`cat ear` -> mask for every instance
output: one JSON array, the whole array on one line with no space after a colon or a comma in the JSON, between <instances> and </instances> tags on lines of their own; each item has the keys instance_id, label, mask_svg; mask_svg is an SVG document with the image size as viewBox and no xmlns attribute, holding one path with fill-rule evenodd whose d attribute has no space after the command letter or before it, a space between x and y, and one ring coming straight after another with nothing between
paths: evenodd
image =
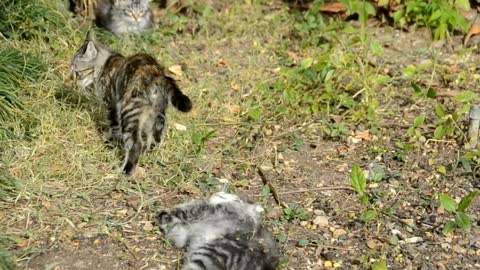
<instances>
[{"instance_id":1,"label":"cat ear","mask_svg":"<svg viewBox=\"0 0 480 270\"><path fill-rule=\"evenodd\" d=\"M95 35L93 31L91 30L90 29L87 33L86 37L86 41L95 41Z\"/></svg>"},{"instance_id":2,"label":"cat ear","mask_svg":"<svg viewBox=\"0 0 480 270\"><path fill-rule=\"evenodd\" d=\"M84 54L84 57L88 59L92 59L96 57L98 51L97 50L93 42L91 41L89 41L87 45L87 47Z\"/></svg>"}]
</instances>

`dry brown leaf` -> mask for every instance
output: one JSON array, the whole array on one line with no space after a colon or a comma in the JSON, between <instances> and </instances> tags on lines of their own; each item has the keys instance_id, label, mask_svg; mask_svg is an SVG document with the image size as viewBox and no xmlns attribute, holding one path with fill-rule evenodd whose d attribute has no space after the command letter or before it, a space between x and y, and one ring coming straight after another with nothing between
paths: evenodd
<instances>
[{"instance_id":1,"label":"dry brown leaf","mask_svg":"<svg viewBox=\"0 0 480 270\"><path fill-rule=\"evenodd\" d=\"M341 3L329 3L320 7L319 10L320 12L329 13L342 13L346 11L346 6Z\"/></svg>"},{"instance_id":2,"label":"dry brown leaf","mask_svg":"<svg viewBox=\"0 0 480 270\"><path fill-rule=\"evenodd\" d=\"M196 195L200 195L202 193L200 189L190 184L187 184L180 187L180 191L189 194Z\"/></svg>"},{"instance_id":3,"label":"dry brown leaf","mask_svg":"<svg viewBox=\"0 0 480 270\"><path fill-rule=\"evenodd\" d=\"M338 154L345 154L349 152L350 150L351 149L347 146L341 146L336 149Z\"/></svg>"},{"instance_id":4,"label":"dry brown leaf","mask_svg":"<svg viewBox=\"0 0 480 270\"><path fill-rule=\"evenodd\" d=\"M168 68L168 70L174 74L179 77L182 77L183 75L182 67L180 65L176 64L177 65L173 65Z\"/></svg>"},{"instance_id":5,"label":"dry brown leaf","mask_svg":"<svg viewBox=\"0 0 480 270\"><path fill-rule=\"evenodd\" d=\"M358 132L355 134L351 136L354 138L360 140L371 141L371 136L370 138L369 130L367 130L362 132Z\"/></svg>"},{"instance_id":6,"label":"dry brown leaf","mask_svg":"<svg viewBox=\"0 0 480 270\"><path fill-rule=\"evenodd\" d=\"M16 246L22 248L27 246L28 244L28 240L22 240L19 242L17 242Z\"/></svg>"},{"instance_id":7,"label":"dry brown leaf","mask_svg":"<svg viewBox=\"0 0 480 270\"><path fill-rule=\"evenodd\" d=\"M220 59L217 63L218 66L226 66L227 64L227 63L224 59Z\"/></svg>"},{"instance_id":8,"label":"dry brown leaf","mask_svg":"<svg viewBox=\"0 0 480 270\"><path fill-rule=\"evenodd\" d=\"M145 169L139 166L138 165L134 173L134 178L139 179L143 179L147 176L146 175Z\"/></svg>"},{"instance_id":9,"label":"dry brown leaf","mask_svg":"<svg viewBox=\"0 0 480 270\"><path fill-rule=\"evenodd\" d=\"M437 93L437 97L454 97L460 93L461 92L454 90L450 90L452 91L439 92Z\"/></svg>"},{"instance_id":10,"label":"dry brown leaf","mask_svg":"<svg viewBox=\"0 0 480 270\"><path fill-rule=\"evenodd\" d=\"M44 206L47 210L51 210L53 208L52 204L48 201L43 200L41 203L43 207Z\"/></svg>"},{"instance_id":11,"label":"dry brown leaf","mask_svg":"<svg viewBox=\"0 0 480 270\"><path fill-rule=\"evenodd\" d=\"M454 73L458 73L460 69L459 65L458 64L454 64L454 65L448 67L449 72Z\"/></svg>"},{"instance_id":12,"label":"dry brown leaf","mask_svg":"<svg viewBox=\"0 0 480 270\"><path fill-rule=\"evenodd\" d=\"M240 113L241 111L241 107L238 105L230 105L228 108L229 111L233 113Z\"/></svg>"},{"instance_id":13,"label":"dry brown leaf","mask_svg":"<svg viewBox=\"0 0 480 270\"><path fill-rule=\"evenodd\" d=\"M8 170L10 171L9 172L12 176L17 177L21 177L22 173L20 169L18 168L12 168Z\"/></svg>"},{"instance_id":14,"label":"dry brown leaf","mask_svg":"<svg viewBox=\"0 0 480 270\"><path fill-rule=\"evenodd\" d=\"M238 84L232 83L231 85L231 89L235 91L241 90L240 89L240 85Z\"/></svg>"},{"instance_id":15,"label":"dry brown leaf","mask_svg":"<svg viewBox=\"0 0 480 270\"><path fill-rule=\"evenodd\" d=\"M466 35L464 39L464 46L466 46L468 41L469 41L471 37L475 35L480 34L480 25L478 24L473 24L470 29Z\"/></svg>"}]
</instances>

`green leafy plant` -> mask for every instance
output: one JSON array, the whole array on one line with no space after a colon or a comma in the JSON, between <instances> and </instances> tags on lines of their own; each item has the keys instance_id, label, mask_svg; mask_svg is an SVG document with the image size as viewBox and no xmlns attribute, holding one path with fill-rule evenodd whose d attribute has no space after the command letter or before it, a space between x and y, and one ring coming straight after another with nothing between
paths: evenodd
<instances>
[{"instance_id":1,"label":"green leafy plant","mask_svg":"<svg viewBox=\"0 0 480 270\"><path fill-rule=\"evenodd\" d=\"M452 232L459 228L460 228L466 231L470 231L471 225L473 221L471 217L467 214L465 212L470 205L473 200L477 195L478 191L475 191L470 193L463 197L459 203L457 204L455 200L448 195L449 194L442 193L438 195L441 206L447 211L455 215L454 220L450 221L444 225L443 229L443 233L447 234Z\"/></svg>"},{"instance_id":2,"label":"green leafy plant","mask_svg":"<svg viewBox=\"0 0 480 270\"><path fill-rule=\"evenodd\" d=\"M377 212L370 203L368 194L366 192L366 179L364 174L359 165L355 164L352 168L351 175L351 185L355 192L360 195L360 202L365 208L360 218L365 222L368 222L378 217L378 213Z\"/></svg>"},{"instance_id":3,"label":"green leafy plant","mask_svg":"<svg viewBox=\"0 0 480 270\"><path fill-rule=\"evenodd\" d=\"M9 254L7 251L3 250L1 246L0 249L0 269L5 270L12 270L16 269L15 263L14 263Z\"/></svg>"},{"instance_id":4,"label":"green leafy plant","mask_svg":"<svg viewBox=\"0 0 480 270\"><path fill-rule=\"evenodd\" d=\"M394 157L395 159L400 161L405 162L407 161L407 154L414 148L412 144L400 142L400 141L395 143L396 148L397 148L394 153Z\"/></svg>"},{"instance_id":5,"label":"green leafy plant","mask_svg":"<svg viewBox=\"0 0 480 270\"><path fill-rule=\"evenodd\" d=\"M192 142L195 147L195 153L197 154L201 153L204 148L205 144L208 140L209 139L214 136L216 131L214 130L209 131L198 129L200 130L196 130L191 134Z\"/></svg>"},{"instance_id":6,"label":"green leafy plant","mask_svg":"<svg viewBox=\"0 0 480 270\"><path fill-rule=\"evenodd\" d=\"M439 104L435 106L435 114L437 118L436 124L436 128L434 132L434 139L440 139L444 137L453 137L456 131L463 135L463 130L459 127L458 122L462 116L469 112L472 102L476 100L478 95L471 91L463 91L454 97L454 101L460 104L461 107L453 111L447 111L443 106Z\"/></svg>"},{"instance_id":7,"label":"green leafy plant","mask_svg":"<svg viewBox=\"0 0 480 270\"><path fill-rule=\"evenodd\" d=\"M198 180L197 182L197 186L198 186L200 190L205 191L211 191L216 189L220 183L218 179L214 176L210 174L206 175L205 175Z\"/></svg>"},{"instance_id":8,"label":"green leafy plant","mask_svg":"<svg viewBox=\"0 0 480 270\"><path fill-rule=\"evenodd\" d=\"M469 0L396 0L396 3L399 5L397 9L390 14L395 24L396 25L402 27L413 24L420 26L426 26L434 28L433 35L434 39L438 40L448 38L449 32L458 31L465 33L468 29L468 25L465 19L458 11L459 9L468 10L470 9ZM386 7L390 4L388 0L380 0L377 4L381 7Z\"/></svg>"},{"instance_id":9,"label":"green leafy plant","mask_svg":"<svg viewBox=\"0 0 480 270\"><path fill-rule=\"evenodd\" d=\"M0 200L3 201L8 201L13 199L16 195L19 190L19 185L18 180L8 175L0 173Z\"/></svg>"},{"instance_id":10,"label":"green leafy plant","mask_svg":"<svg viewBox=\"0 0 480 270\"><path fill-rule=\"evenodd\" d=\"M426 115L425 114L421 114L414 119L413 124L407 131L407 134L411 137L420 137L421 135L420 131L418 130L424 123Z\"/></svg>"},{"instance_id":11,"label":"green leafy plant","mask_svg":"<svg viewBox=\"0 0 480 270\"><path fill-rule=\"evenodd\" d=\"M296 222L304 220L308 220L310 216L306 210L297 206L290 206L290 207L283 209L283 214L282 219L288 222Z\"/></svg>"}]
</instances>

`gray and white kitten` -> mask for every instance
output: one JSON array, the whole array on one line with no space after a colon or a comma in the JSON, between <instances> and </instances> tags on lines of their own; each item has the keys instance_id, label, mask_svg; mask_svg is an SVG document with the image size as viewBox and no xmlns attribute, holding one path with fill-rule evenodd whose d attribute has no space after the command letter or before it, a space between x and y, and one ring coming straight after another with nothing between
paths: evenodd
<instances>
[{"instance_id":1,"label":"gray and white kitten","mask_svg":"<svg viewBox=\"0 0 480 270\"><path fill-rule=\"evenodd\" d=\"M168 240L172 242L176 248L186 248L186 253L183 259L182 270L275 270L279 262L280 252L272 234L262 225L262 216L263 208L259 205L243 201L236 195L220 192L213 195L209 201L195 201L170 209L159 211L156 216L157 222Z\"/></svg>"},{"instance_id":2,"label":"gray and white kitten","mask_svg":"<svg viewBox=\"0 0 480 270\"><path fill-rule=\"evenodd\" d=\"M116 35L119 35L127 33L136 33L144 31L152 27L153 22L152 11L150 4L150 0L97 0L95 10L96 22L98 26L105 28Z\"/></svg>"}]
</instances>

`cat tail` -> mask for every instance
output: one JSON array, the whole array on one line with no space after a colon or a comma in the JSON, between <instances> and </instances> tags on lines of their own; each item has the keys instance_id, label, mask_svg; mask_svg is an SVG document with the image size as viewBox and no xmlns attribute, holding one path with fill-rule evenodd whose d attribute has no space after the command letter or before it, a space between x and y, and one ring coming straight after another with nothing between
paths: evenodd
<instances>
[{"instance_id":1,"label":"cat tail","mask_svg":"<svg viewBox=\"0 0 480 270\"><path fill-rule=\"evenodd\" d=\"M175 80L169 77L166 77L167 81L167 88L170 98L170 100L173 106L179 110L183 112L189 112L192 108L192 103L189 97L183 94L176 83Z\"/></svg>"}]
</instances>

